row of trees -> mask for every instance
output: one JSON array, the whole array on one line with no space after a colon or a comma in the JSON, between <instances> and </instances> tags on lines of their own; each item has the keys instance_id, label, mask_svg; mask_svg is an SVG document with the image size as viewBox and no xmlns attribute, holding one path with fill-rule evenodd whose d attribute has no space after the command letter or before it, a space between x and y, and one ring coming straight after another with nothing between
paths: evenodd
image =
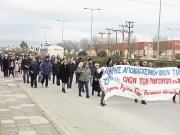
<instances>
[{"instance_id":1,"label":"row of trees","mask_svg":"<svg viewBox=\"0 0 180 135\"><path fill-rule=\"evenodd\" d=\"M172 44L172 43L168 41L168 37L167 36L161 37L160 35L159 40L159 56L160 56L164 53L166 53L168 49L169 49ZM127 46L129 55L134 54L135 49L136 50L139 50L139 45L137 44L137 40L136 36L132 37L131 38L130 43L128 47L128 41L127 37L125 40L126 46ZM154 45L153 48L153 50L157 50L158 42L158 35L154 35L156 36L152 37L152 41Z\"/></svg>"},{"instance_id":2,"label":"row of trees","mask_svg":"<svg viewBox=\"0 0 180 135\"><path fill-rule=\"evenodd\" d=\"M62 43L57 44L63 47L63 48L69 52L71 52L71 50L74 50L74 52L77 52L81 50L88 50L88 45L90 44L90 40L87 38L83 38L78 42L74 42L70 40L67 40ZM125 42L126 46L128 49L128 53L129 55L134 54L135 50L138 50L139 48L138 43L137 45L137 40L136 36L132 36L130 39L130 43L128 47L128 38L125 38ZM166 36L162 37L160 37L159 51L159 55L160 57L163 53L167 52L168 48L172 45L171 44L168 40L168 37ZM107 37L103 43L99 41L99 36L97 35L95 35L92 37L91 44L93 44L94 50L96 51L96 55L102 48L99 44L108 44L108 39ZM112 36L110 37L109 38L109 44L110 44L108 49L110 53L112 52L116 52L114 51L117 50L116 42L116 38ZM152 36L152 42L154 43L153 50L157 50L158 38L158 37L156 34L153 38ZM118 44L120 40L121 39L118 39Z\"/></svg>"},{"instance_id":3,"label":"row of trees","mask_svg":"<svg viewBox=\"0 0 180 135\"><path fill-rule=\"evenodd\" d=\"M83 38L78 42L74 42L70 40L65 40L62 45L62 43L59 43L58 45L63 47L67 52L71 52L73 50L74 52L78 52L82 50L88 50L88 45L90 44L90 40L87 38ZM125 38L125 42L126 46L128 49L128 53L130 56L136 52L134 51L139 49L138 47L137 40L136 36L132 36L130 39L130 43L128 47L128 38ZM170 48L171 44L172 43L168 41L168 37L164 36L165 37L160 37L159 51L159 55L160 57L163 53L167 52L168 48ZM98 35L95 35L92 37L91 44L93 44L94 49L96 52L97 55L99 51L102 50L102 46L99 45L102 44L108 44L108 38L106 38L104 42L100 42L99 37ZM109 38L109 47L108 49L111 54L113 52L116 53L117 47L116 42L116 38L112 36L110 37ZM154 43L153 50L157 50L158 41L158 37L156 34L153 38L152 36L152 42ZM21 42L20 46L23 50L23 51L27 50L28 46L26 42L22 41L22 44ZM118 39L118 43L119 41L121 39Z\"/></svg>"},{"instance_id":4,"label":"row of trees","mask_svg":"<svg viewBox=\"0 0 180 135\"><path fill-rule=\"evenodd\" d=\"M62 45L62 43L58 43L58 45L63 47L63 48L69 52L72 50L74 50L76 52L80 50L88 50L88 45L90 44L90 40L87 38L83 38L78 42L74 42L70 40L65 40ZM96 35L95 35L92 37L91 44L96 45L102 44L101 43L99 40L99 37ZM116 42L116 41L115 37L110 37L109 40L109 44L115 44ZM105 42L103 42L103 44L108 44L108 37L107 39L106 37ZM94 46L97 47L98 49L98 46ZM96 48L93 49L97 50ZM100 49L99 47L98 51Z\"/></svg>"}]
</instances>

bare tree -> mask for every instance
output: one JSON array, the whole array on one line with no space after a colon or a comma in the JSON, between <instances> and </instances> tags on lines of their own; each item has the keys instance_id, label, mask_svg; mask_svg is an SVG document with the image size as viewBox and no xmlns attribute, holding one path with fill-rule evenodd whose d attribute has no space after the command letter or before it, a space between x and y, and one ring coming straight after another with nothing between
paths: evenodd
<instances>
[{"instance_id":1,"label":"bare tree","mask_svg":"<svg viewBox=\"0 0 180 135\"><path fill-rule=\"evenodd\" d=\"M100 45L93 45L94 51L95 49L96 54L102 49L102 45L98 44Z\"/></svg>"},{"instance_id":2,"label":"bare tree","mask_svg":"<svg viewBox=\"0 0 180 135\"><path fill-rule=\"evenodd\" d=\"M70 40L66 40L65 42L64 40L63 47L63 48L69 52L72 50L72 44L73 44Z\"/></svg>"},{"instance_id":3,"label":"bare tree","mask_svg":"<svg viewBox=\"0 0 180 135\"><path fill-rule=\"evenodd\" d=\"M160 57L163 53L167 52L167 51L171 44L168 42L168 37L167 36L161 37L160 35L159 40L159 53L158 51ZM152 40L154 43L153 50L157 50L158 42L158 35L155 35L152 39Z\"/></svg>"},{"instance_id":4,"label":"bare tree","mask_svg":"<svg viewBox=\"0 0 180 135\"><path fill-rule=\"evenodd\" d=\"M96 35L94 35L91 40L91 44L96 45L100 44L99 43L99 37Z\"/></svg>"},{"instance_id":5,"label":"bare tree","mask_svg":"<svg viewBox=\"0 0 180 135\"><path fill-rule=\"evenodd\" d=\"M78 52L80 48L79 42L74 42L72 45L72 49L76 52Z\"/></svg>"},{"instance_id":6,"label":"bare tree","mask_svg":"<svg viewBox=\"0 0 180 135\"><path fill-rule=\"evenodd\" d=\"M97 55L98 51L102 48L101 47L98 35L94 35L92 38L91 42L93 46L92 46L94 50L96 53Z\"/></svg>"},{"instance_id":7,"label":"bare tree","mask_svg":"<svg viewBox=\"0 0 180 135\"><path fill-rule=\"evenodd\" d=\"M82 38L79 43L80 45L80 49L87 50L88 50L89 41L90 40L86 38Z\"/></svg>"},{"instance_id":8,"label":"bare tree","mask_svg":"<svg viewBox=\"0 0 180 135\"><path fill-rule=\"evenodd\" d=\"M106 37L106 41L105 42L106 44L108 44L108 49L110 54L113 52L115 52L116 49L116 38L114 36L109 36L109 39L108 39L108 36ZM110 40L108 41L108 40ZM108 43L109 43L109 44Z\"/></svg>"},{"instance_id":9,"label":"bare tree","mask_svg":"<svg viewBox=\"0 0 180 135\"><path fill-rule=\"evenodd\" d=\"M134 51L138 49L137 39L136 36L134 36L130 38L130 42L128 46L128 38L125 38L126 48L127 46L128 55L130 56L136 52Z\"/></svg>"},{"instance_id":10,"label":"bare tree","mask_svg":"<svg viewBox=\"0 0 180 135\"><path fill-rule=\"evenodd\" d=\"M109 36L109 44L115 44L116 42L116 38L113 36ZM108 35L105 42L107 45L108 43Z\"/></svg>"}]
</instances>

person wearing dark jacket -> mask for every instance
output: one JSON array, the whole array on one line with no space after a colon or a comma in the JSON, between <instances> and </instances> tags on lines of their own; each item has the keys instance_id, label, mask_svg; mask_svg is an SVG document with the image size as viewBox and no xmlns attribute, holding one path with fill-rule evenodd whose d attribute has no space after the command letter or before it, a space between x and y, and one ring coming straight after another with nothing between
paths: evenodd
<instances>
[{"instance_id":1,"label":"person wearing dark jacket","mask_svg":"<svg viewBox=\"0 0 180 135\"><path fill-rule=\"evenodd\" d=\"M46 82L45 87L48 88L48 80L49 76L52 72L52 65L50 60L49 62L49 56L46 56L44 61L40 64L40 71L42 72L43 78L41 82L42 84L42 88L45 80L46 80Z\"/></svg>"},{"instance_id":2,"label":"person wearing dark jacket","mask_svg":"<svg viewBox=\"0 0 180 135\"><path fill-rule=\"evenodd\" d=\"M51 57L51 60L52 66L55 61L55 56L53 54Z\"/></svg>"},{"instance_id":3,"label":"person wearing dark jacket","mask_svg":"<svg viewBox=\"0 0 180 135\"><path fill-rule=\"evenodd\" d=\"M39 69L39 67L37 63L36 64L36 59L33 59L31 64L29 65L29 69L31 76L31 88L33 88L33 84L33 82L35 86L34 87L35 88L37 88L37 76Z\"/></svg>"},{"instance_id":4,"label":"person wearing dark jacket","mask_svg":"<svg viewBox=\"0 0 180 135\"><path fill-rule=\"evenodd\" d=\"M73 63L73 59L70 59L70 61L68 65L69 67L70 76L68 80L68 84L67 88L72 88L73 74L74 76L75 68L75 64Z\"/></svg>"},{"instance_id":5,"label":"person wearing dark jacket","mask_svg":"<svg viewBox=\"0 0 180 135\"><path fill-rule=\"evenodd\" d=\"M67 64L68 64L66 59L65 61L64 59L62 66L61 64L60 69L59 76L62 81L62 90L65 94L65 84L68 83L68 80L70 76L69 67Z\"/></svg>"},{"instance_id":6,"label":"person wearing dark jacket","mask_svg":"<svg viewBox=\"0 0 180 135\"><path fill-rule=\"evenodd\" d=\"M29 66L32 62L33 58L34 57L30 55L28 58L29 62ZM29 77L31 77L31 74L29 70Z\"/></svg>"},{"instance_id":7,"label":"person wearing dark jacket","mask_svg":"<svg viewBox=\"0 0 180 135\"><path fill-rule=\"evenodd\" d=\"M57 62L60 68L61 64L61 59L59 58Z\"/></svg>"},{"instance_id":8,"label":"person wearing dark jacket","mask_svg":"<svg viewBox=\"0 0 180 135\"><path fill-rule=\"evenodd\" d=\"M90 58L89 57L88 62L89 66L88 64L90 70L91 70L90 83L91 87L92 85L93 78L92 71L94 68L94 66L93 59Z\"/></svg>"},{"instance_id":9,"label":"person wearing dark jacket","mask_svg":"<svg viewBox=\"0 0 180 135\"><path fill-rule=\"evenodd\" d=\"M10 57L9 66L9 77L11 73L12 74L14 78L14 69L15 65L14 58L13 56Z\"/></svg>"},{"instance_id":10,"label":"person wearing dark jacket","mask_svg":"<svg viewBox=\"0 0 180 135\"><path fill-rule=\"evenodd\" d=\"M106 64L107 67L112 67L113 65L112 64L112 60L113 59L109 58Z\"/></svg>"},{"instance_id":11,"label":"person wearing dark jacket","mask_svg":"<svg viewBox=\"0 0 180 135\"><path fill-rule=\"evenodd\" d=\"M29 83L29 68L30 62L27 57L27 55L25 55L23 60L22 61L21 65L23 72L23 80L25 84L26 80L26 75L27 77L27 83Z\"/></svg>"},{"instance_id":12,"label":"person wearing dark jacket","mask_svg":"<svg viewBox=\"0 0 180 135\"><path fill-rule=\"evenodd\" d=\"M56 83L58 81L59 77L58 78L59 72L60 67L58 63L57 64L58 59L55 59L55 60L52 65L52 69L53 79L53 83L54 85L55 75L56 77Z\"/></svg>"},{"instance_id":13,"label":"person wearing dark jacket","mask_svg":"<svg viewBox=\"0 0 180 135\"><path fill-rule=\"evenodd\" d=\"M10 62L8 61L10 61L7 54L6 55L5 53L4 58L3 57L1 63L2 61L2 68L4 73L4 77L8 77L9 64Z\"/></svg>"},{"instance_id":14,"label":"person wearing dark jacket","mask_svg":"<svg viewBox=\"0 0 180 135\"><path fill-rule=\"evenodd\" d=\"M4 57L4 55L2 53L0 60L1 65L0 63L1 68L0 66L1 70L2 73L3 69L2 66L3 68L2 64Z\"/></svg>"},{"instance_id":15,"label":"person wearing dark jacket","mask_svg":"<svg viewBox=\"0 0 180 135\"><path fill-rule=\"evenodd\" d=\"M0 67L2 70L1 66L2 68L2 55L0 53Z\"/></svg>"},{"instance_id":16,"label":"person wearing dark jacket","mask_svg":"<svg viewBox=\"0 0 180 135\"><path fill-rule=\"evenodd\" d=\"M38 75L38 82L42 82L41 81L43 77L41 71L40 73L40 69L39 68ZM40 67L40 65L42 62L43 61L41 57L36 61L38 63L38 67Z\"/></svg>"},{"instance_id":17,"label":"person wearing dark jacket","mask_svg":"<svg viewBox=\"0 0 180 135\"><path fill-rule=\"evenodd\" d=\"M100 96L101 89L100 88L99 80L102 76L103 72L101 70L100 74L97 70L99 69L99 64L97 63L95 63L95 67L92 71L93 78L92 87L92 95L94 95L94 91L98 92L98 95L96 96Z\"/></svg>"},{"instance_id":18,"label":"person wearing dark jacket","mask_svg":"<svg viewBox=\"0 0 180 135\"><path fill-rule=\"evenodd\" d=\"M82 58L80 57L81 58L76 57L78 58L75 60L75 71L77 71L78 67L81 62L83 62ZM74 83L78 83L79 74L78 76L77 72L75 72L76 76L76 82Z\"/></svg>"}]
</instances>

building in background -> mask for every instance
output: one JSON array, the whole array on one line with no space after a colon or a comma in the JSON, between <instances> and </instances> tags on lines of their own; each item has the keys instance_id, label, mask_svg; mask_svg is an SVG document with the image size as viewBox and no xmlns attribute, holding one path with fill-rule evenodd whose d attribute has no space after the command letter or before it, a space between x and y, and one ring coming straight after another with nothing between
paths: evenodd
<instances>
[{"instance_id":1,"label":"building in background","mask_svg":"<svg viewBox=\"0 0 180 135\"><path fill-rule=\"evenodd\" d=\"M90 53L95 56L100 50L105 50L108 55L113 55L117 53L118 54L122 55L122 57L126 57L128 52L129 52L129 58L131 55L131 58L139 58L143 56L147 56L155 58L156 57L157 49L157 43L155 42L138 42L136 43L130 43L129 46L129 48L127 43L109 44L102 44L92 45L88 45L88 52L92 52ZM180 53L180 40L174 40L173 42L171 41L164 41L160 42L159 46L159 50L160 58L169 59L167 60L172 60L175 56L175 55Z\"/></svg>"}]
</instances>

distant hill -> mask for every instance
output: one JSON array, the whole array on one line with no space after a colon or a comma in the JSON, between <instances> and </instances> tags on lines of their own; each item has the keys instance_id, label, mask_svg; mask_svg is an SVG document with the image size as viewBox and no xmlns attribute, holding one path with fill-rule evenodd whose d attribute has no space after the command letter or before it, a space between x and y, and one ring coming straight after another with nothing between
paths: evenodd
<instances>
[{"instance_id":1,"label":"distant hill","mask_svg":"<svg viewBox=\"0 0 180 135\"><path fill-rule=\"evenodd\" d=\"M19 44L23 41L20 42L20 41L8 39L0 39L0 47L4 46L8 46L9 44L9 47L18 47L21 45ZM34 47L34 42L35 41L26 41L29 47L32 47L30 46ZM41 43L43 42L38 41L35 42L36 43L35 46L39 46L44 43Z\"/></svg>"}]
</instances>

